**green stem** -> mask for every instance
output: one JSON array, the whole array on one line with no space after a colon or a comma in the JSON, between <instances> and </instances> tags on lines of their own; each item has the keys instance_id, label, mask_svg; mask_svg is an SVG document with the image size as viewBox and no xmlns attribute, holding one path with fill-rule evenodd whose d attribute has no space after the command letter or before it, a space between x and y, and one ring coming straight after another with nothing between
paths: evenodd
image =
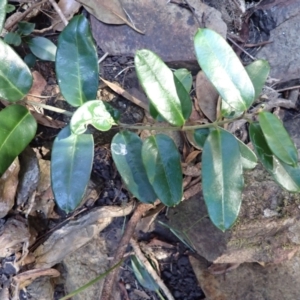
<instances>
[{"instance_id":1,"label":"green stem","mask_svg":"<svg viewBox=\"0 0 300 300\"><path fill-rule=\"evenodd\" d=\"M25 100L24 102L31 105L40 107L45 109L48 110L63 114L68 116L72 116L73 114L73 113L63 109L57 108L52 106L37 102L28 100Z\"/></svg>"},{"instance_id":2,"label":"green stem","mask_svg":"<svg viewBox=\"0 0 300 300\"><path fill-rule=\"evenodd\" d=\"M193 125L180 127L168 126L144 126L134 125L119 123L120 126L124 128L130 129L145 130L156 130L161 131L159 130L176 131L186 131L199 129L204 128L216 127L225 124L230 123L239 119L241 118L237 118L235 119L225 120L223 121L205 124L197 125Z\"/></svg>"},{"instance_id":3,"label":"green stem","mask_svg":"<svg viewBox=\"0 0 300 300\"><path fill-rule=\"evenodd\" d=\"M66 300L76 295L89 287L106 276L114 269L120 266L123 262L123 260L117 264L115 265L104 273L102 274L101 274L94 279L90 281L86 284L74 291L67 295L62 298L59 299L62 300Z\"/></svg>"}]
</instances>

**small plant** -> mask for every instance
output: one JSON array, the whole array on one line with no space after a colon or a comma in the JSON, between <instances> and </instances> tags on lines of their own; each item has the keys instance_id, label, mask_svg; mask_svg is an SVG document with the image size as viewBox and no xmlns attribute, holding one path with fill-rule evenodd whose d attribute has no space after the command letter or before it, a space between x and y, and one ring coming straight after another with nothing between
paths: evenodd
<instances>
[{"instance_id":1,"label":"small plant","mask_svg":"<svg viewBox=\"0 0 300 300\"><path fill-rule=\"evenodd\" d=\"M199 125L188 120L192 111L192 103L189 94L192 83L190 74L185 70L177 70L174 74L155 53L145 49L137 51L134 61L139 81L150 102L149 110L154 119L171 124L164 127L152 125L136 126L118 123L119 113L106 103L96 99L99 72L97 60L97 53L88 22L83 16L76 16L69 23L59 36L55 60L56 77L62 94L69 104L78 108L72 117L70 125L61 130L54 142L51 161L51 178L55 200L59 207L68 213L72 211L80 204L90 177L92 167L94 142L93 137L87 130L88 124L104 132L116 125L124 128L112 139L111 149L114 162L128 190L141 202L152 203L157 199L167 206L176 206L183 198L183 177L181 167L181 157L174 142L168 135L160 134L152 135L143 141L138 135L128 129L170 130L191 131L196 144L202 148L202 189L209 216L212 222L224 232L233 225L239 214L244 183L243 170L254 168L257 162L256 154L264 166L281 186L291 192L300 192L300 173L297 150L279 119L270 113L263 110L255 115L248 115L247 111L258 97L269 73L269 65L266 61L258 60L244 68L231 48L221 36L209 29L198 29L194 41L196 56L200 66L221 97L221 113L213 123ZM0 176L4 173L14 159L34 137L37 123L25 107L14 103L23 98L28 92L32 83L32 76L27 66L7 44L0 39L0 97L13 104L0 112ZM223 125L245 117L250 125L250 137L255 153L232 134L224 129Z\"/></svg>"}]
</instances>

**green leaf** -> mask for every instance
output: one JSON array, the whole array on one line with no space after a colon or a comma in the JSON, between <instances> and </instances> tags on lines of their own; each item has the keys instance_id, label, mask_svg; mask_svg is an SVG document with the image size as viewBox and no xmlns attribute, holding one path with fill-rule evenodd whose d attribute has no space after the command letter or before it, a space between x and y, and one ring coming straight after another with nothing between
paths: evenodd
<instances>
[{"instance_id":1,"label":"green leaf","mask_svg":"<svg viewBox=\"0 0 300 300\"><path fill-rule=\"evenodd\" d=\"M7 4L5 8L5 10L7 14L12 12L17 8L13 5L9 4Z\"/></svg>"},{"instance_id":2,"label":"green leaf","mask_svg":"<svg viewBox=\"0 0 300 300\"><path fill-rule=\"evenodd\" d=\"M11 105L0 111L0 178L6 170L14 160L26 147L29 143L34 137L37 129L37 124L35 120L28 110L24 106L18 105Z\"/></svg>"},{"instance_id":3,"label":"green leaf","mask_svg":"<svg viewBox=\"0 0 300 300\"><path fill-rule=\"evenodd\" d=\"M258 122L254 122L250 124L249 131L251 141L255 151L258 157L262 163L265 168L270 172L272 172L273 168L273 154L268 145L266 141L260 126Z\"/></svg>"},{"instance_id":4,"label":"green leaf","mask_svg":"<svg viewBox=\"0 0 300 300\"><path fill-rule=\"evenodd\" d=\"M220 94L222 99L234 109L236 113L240 113L248 109L254 101L254 87L245 69L234 52L224 39L217 33L210 29L204 28L206 29L198 29L194 39L194 43L197 60L201 68Z\"/></svg>"},{"instance_id":5,"label":"green leaf","mask_svg":"<svg viewBox=\"0 0 300 300\"><path fill-rule=\"evenodd\" d=\"M70 123L71 131L75 134L81 134L85 132L87 128L87 125L91 124L97 129L101 131L107 131L111 129L112 125L116 124L113 118L103 102L99 100L90 101L85 103L76 110L71 119Z\"/></svg>"},{"instance_id":6,"label":"green leaf","mask_svg":"<svg viewBox=\"0 0 300 300\"><path fill-rule=\"evenodd\" d=\"M259 113L259 123L267 143L269 147L274 154L276 156L286 164L296 166L298 162L298 154L297 149L294 144L292 140L280 120L270 112L262 111L264 112Z\"/></svg>"},{"instance_id":7,"label":"green leaf","mask_svg":"<svg viewBox=\"0 0 300 300\"><path fill-rule=\"evenodd\" d=\"M235 137L227 131L216 129L211 131L205 142L202 155L202 182L203 194L210 218L215 225L215 226L224 231L230 228L234 223L238 216L241 204L242 194L244 183L242 171L242 165L239 145Z\"/></svg>"},{"instance_id":8,"label":"green leaf","mask_svg":"<svg viewBox=\"0 0 300 300\"><path fill-rule=\"evenodd\" d=\"M190 117L192 110L192 102L189 94L184 86L180 80L173 74L174 78L174 82L176 87L177 94L180 100L182 112L182 114L185 120L186 120Z\"/></svg>"},{"instance_id":9,"label":"green leaf","mask_svg":"<svg viewBox=\"0 0 300 300\"><path fill-rule=\"evenodd\" d=\"M153 278L146 269L139 259L134 255L132 256L131 257L131 265L136 278L137 278L138 281L143 287L152 291L158 291L159 289L159 287L155 280Z\"/></svg>"},{"instance_id":10,"label":"green leaf","mask_svg":"<svg viewBox=\"0 0 300 300\"><path fill-rule=\"evenodd\" d=\"M35 65L36 61L36 57L31 53L28 54L24 57L24 61L27 65L30 69L31 68Z\"/></svg>"},{"instance_id":11,"label":"green leaf","mask_svg":"<svg viewBox=\"0 0 300 300\"><path fill-rule=\"evenodd\" d=\"M67 126L61 130L54 142L51 157L51 176L52 188L55 198L55 200L58 206L67 213L71 212L79 205L83 197L90 178L92 167L94 152L94 145L93 136L90 134L74 135L72 134L69 126Z\"/></svg>"},{"instance_id":12,"label":"green leaf","mask_svg":"<svg viewBox=\"0 0 300 300\"><path fill-rule=\"evenodd\" d=\"M194 140L199 147L202 148L203 148L206 140L210 132L211 131L207 128L202 128L200 129L196 129L194 132Z\"/></svg>"},{"instance_id":13,"label":"green leaf","mask_svg":"<svg viewBox=\"0 0 300 300\"><path fill-rule=\"evenodd\" d=\"M175 70L174 74L177 78L182 84L185 88L188 93L191 91L192 83L192 77L191 72L184 68L179 69Z\"/></svg>"},{"instance_id":14,"label":"green leaf","mask_svg":"<svg viewBox=\"0 0 300 300\"><path fill-rule=\"evenodd\" d=\"M98 86L98 76L99 72L97 52L89 25L87 19L80 15L72 18L72 19L59 36L56 58L56 70L59 86L62 94L68 103L75 107L80 106L87 101L96 99L96 97Z\"/></svg>"},{"instance_id":15,"label":"green leaf","mask_svg":"<svg viewBox=\"0 0 300 300\"><path fill-rule=\"evenodd\" d=\"M252 143L256 153L263 165L267 170L273 177L275 181L285 189L291 192L296 192L300 191L300 169L298 165L295 167L290 166L282 162L275 157L269 147L264 136L264 135L258 122L256 122L251 124L249 129L250 137Z\"/></svg>"},{"instance_id":16,"label":"green leaf","mask_svg":"<svg viewBox=\"0 0 300 300\"><path fill-rule=\"evenodd\" d=\"M255 168L257 164L257 158L254 152L246 145L240 140L237 138L236 138L238 142L241 156L243 169L249 170Z\"/></svg>"},{"instance_id":17,"label":"green leaf","mask_svg":"<svg viewBox=\"0 0 300 300\"><path fill-rule=\"evenodd\" d=\"M181 201L183 193L183 184L180 157L176 146L173 140L165 134L158 134L157 135L148 137L144 142L142 148L142 158L150 183L151 183L156 194L163 204L167 206L175 206Z\"/></svg>"},{"instance_id":18,"label":"green leaf","mask_svg":"<svg viewBox=\"0 0 300 300\"><path fill-rule=\"evenodd\" d=\"M268 61L260 59L261 60L257 60L246 66L246 71L248 74L252 82L254 87L255 93L254 99L256 99L260 96L262 89L269 74L270 70L270 66L268 62Z\"/></svg>"},{"instance_id":19,"label":"green leaf","mask_svg":"<svg viewBox=\"0 0 300 300\"><path fill-rule=\"evenodd\" d=\"M32 76L30 71L28 67L24 62L14 51L11 47L6 44L0 39L0 62L1 60L0 69L0 98L10 101L16 101L22 99L29 91L31 87L32 83Z\"/></svg>"},{"instance_id":20,"label":"green leaf","mask_svg":"<svg viewBox=\"0 0 300 300\"><path fill-rule=\"evenodd\" d=\"M161 116L171 124L175 126L182 126L185 121L182 111L180 100L178 96L174 80L174 76L172 72L156 54L149 50L144 49L136 52L135 59L135 67L139 81L150 101Z\"/></svg>"},{"instance_id":21,"label":"green leaf","mask_svg":"<svg viewBox=\"0 0 300 300\"><path fill-rule=\"evenodd\" d=\"M5 40L3 41L10 45L16 46L16 47L20 46L21 42L22 42L21 37L18 33L10 32L6 34L3 40Z\"/></svg>"},{"instance_id":22,"label":"green leaf","mask_svg":"<svg viewBox=\"0 0 300 300\"><path fill-rule=\"evenodd\" d=\"M7 0L0 0L0 34L3 28L4 23L6 15L6 10Z\"/></svg>"},{"instance_id":23,"label":"green leaf","mask_svg":"<svg viewBox=\"0 0 300 300\"><path fill-rule=\"evenodd\" d=\"M243 112L237 111L226 102L222 100L221 105L221 111L222 117L229 119L237 118L243 114Z\"/></svg>"},{"instance_id":24,"label":"green leaf","mask_svg":"<svg viewBox=\"0 0 300 300\"><path fill-rule=\"evenodd\" d=\"M35 23L23 22L19 22L18 25L18 33L21 35L26 36L32 33L35 27Z\"/></svg>"},{"instance_id":25,"label":"green leaf","mask_svg":"<svg viewBox=\"0 0 300 300\"><path fill-rule=\"evenodd\" d=\"M142 146L142 141L135 133L128 131L124 131L115 135L112 141L111 146L111 150L113 159L118 170L126 186L131 193L138 199L142 202L147 203L153 203L157 198L157 197L152 187L146 174L146 171L143 163L141 154Z\"/></svg>"},{"instance_id":26,"label":"green leaf","mask_svg":"<svg viewBox=\"0 0 300 300\"><path fill-rule=\"evenodd\" d=\"M53 42L46 38L42 37L34 37L36 38L28 39L27 43L30 49L35 56L42 60L49 61L55 61L56 52L57 48L55 44Z\"/></svg>"}]
</instances>

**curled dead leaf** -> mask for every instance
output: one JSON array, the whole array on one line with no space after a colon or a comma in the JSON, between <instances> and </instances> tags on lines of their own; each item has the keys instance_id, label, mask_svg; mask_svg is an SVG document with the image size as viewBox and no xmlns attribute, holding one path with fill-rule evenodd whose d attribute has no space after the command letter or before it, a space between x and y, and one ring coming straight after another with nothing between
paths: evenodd
<instances>
[{"instance_id":1,"label":"curled dead leaf","mask_svg":"<svg viewBox=\"0 0 300 300\"><path fill-rule=\"evenodd\" d=\"M207 78L203 71L201 71L197 74L196 81L196 93L199 106L202 111L209 120L213 122L216 120L216 114L218 98L218 93L214 87Z\"/></svg>"}]
</instances>

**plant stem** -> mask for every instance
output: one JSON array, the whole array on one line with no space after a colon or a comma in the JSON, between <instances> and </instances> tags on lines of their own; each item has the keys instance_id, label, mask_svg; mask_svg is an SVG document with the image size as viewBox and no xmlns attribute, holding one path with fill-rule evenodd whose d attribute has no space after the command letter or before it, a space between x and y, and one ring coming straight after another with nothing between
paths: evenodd
<instances>
[{"instance_id":1,"label":"plant stem","mask_svg":"<svg viewBox=\"0 0 300 300\"><path fill-rule=\"evenodd\" d=\"M199 129L204 128L216 127L227 123L230 123L239 119L241 118L237 118L235 119L230 119L218 122L204 124L198 125L193 125L180 127L170 126L144 126L134 125L119 123L120 126L124 128L130 129L145 130L156 130L161 131L159 130L176 131L186 131Z\"/></svg>"},{"instance_id":2,"label":"plant stem","mask_svg":"<svg viewBox=\"0 0 300 300\"><path fill-rule=\"evenodd\" d=\"M58 108L48 105L33 101L27 100L24 101L24 102L31 105L40 107L45 109L48 110L63 114L68 116L72 116L73 114L73 113L63 109Z\"/></svg>"}]
</instances>

